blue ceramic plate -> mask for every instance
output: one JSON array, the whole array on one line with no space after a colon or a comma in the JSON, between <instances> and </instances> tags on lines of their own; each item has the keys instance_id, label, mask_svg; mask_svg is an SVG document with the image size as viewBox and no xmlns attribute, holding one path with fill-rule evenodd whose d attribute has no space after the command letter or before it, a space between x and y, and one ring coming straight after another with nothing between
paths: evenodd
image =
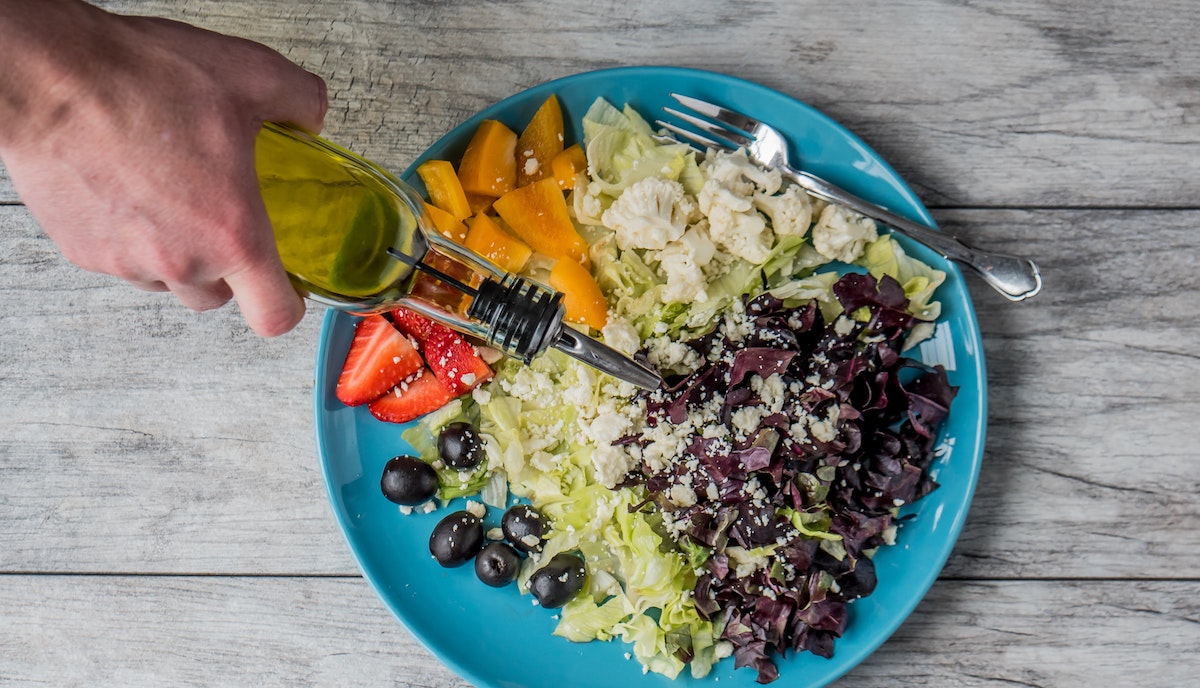
<instances>
[{"instance_id":1,"label":"blue ceramic plate","mask_svg":"<svg viewBox=\"0 0 1200 688\"><path fill-rule=\"evenodd\" d=\"M552 611L535 606L513 586L498 590L479 583L471 566L444 570L427 553L428 534L443 513L404 516L380 494L379 481L386 460L409 449L401 437L402 427L375 421L364 408L346 408L334 398L335 384L352 335L353 318L331 310L324 320L316 361L315 422L321 461L334 513L369 583L412 634L464 679L479 687L578 688L621 686L757 686L753 669L734 670L732 659L720 663L706 679L693 679L685 673L675 680L644 672L622 642L575 644L551 635L556 622ZM899 627L935 580L957 538L974 491L984 444L986 398L984 364L976 318L959 270L923 247L904 241L905 250L949 274L938 295L945 308L934 338L917 347L920 359L947 366L952 384L961 387L939 441L941 457L933 468L942 487L904 511L913 517L900 528L898 543L877 554L878 587L874 594L850 605L850 622L831 659L792 654L780 662L780 686L824 686L862 661ZM402 176L420 189L414 167L427 158L457 160L481 119L498 119L519 131L548 96L555 93L562 104L569 142L581 139L580 119L597 96L619 105L628 103L652 121L674 91L725 105L776 125L790 138L803 167L873 201L918 220L933 222L924 207L889 165L860 140L821 113L781 93L728 76L677 68L639 67L590 72L546 83L511 97L477 114L441 139Z\"/></svg>"}]
</instances>

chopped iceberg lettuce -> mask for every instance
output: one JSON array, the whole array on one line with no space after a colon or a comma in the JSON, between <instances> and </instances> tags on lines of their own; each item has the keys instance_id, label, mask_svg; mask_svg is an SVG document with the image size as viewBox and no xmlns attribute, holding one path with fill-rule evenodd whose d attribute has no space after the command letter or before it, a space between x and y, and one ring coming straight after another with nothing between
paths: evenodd
<instances>
[{"instance_id":1,"label":"chopped iceberg lettuce","mask_svg":"<svg viewBox=\"0 0 1200 688\"><path fill-rule=\"evenodd\" d=\"M775 666L748 634L777 628L782 604L764 601L752 611L716 611L713 591L719 584L757 605L757 588L734 575L718 582L712 571L746 569L779 582L788 567L819 556L841 562L863 561L860 582L869 580L869 559L858 548L879 539L882 517L850 522L830 510L834 467L822 466L795 476L792 504L777 507L778 527L789 525L803 543L788 545L786 563L774 544L716 549L705 537L728 538L729 513L679 538L678 518L662 500L701 503L715 499L697 489L662 490L664 483L649 484L638 444L649 418L647 396L552 349L525 366L513 360L499 361L479 403L469 400L429 416L404 436L423 457L436 456L436 430L452 420L471 420L484 438L487 462L471 473L440 469L442 500L482 490L485 502L498 508L513 497L529 500L547 518L548 528L542 551L526 560L517 581L524 593L537 564L565 551L581 553L588 567L587 589L562 608L555 634L575 642L622 640L646 669L674 678L687 666L695 678L707 675L718 660L736 652L738 666L753 665L769 681ZM732 179L723 193L746 187L743 213L766 228L767 249L748 261L708 234L710 217L688 218L685 234L673 232L650 245L621 244L601 219L627 189L652 177L677 183L693 198L703 191L714 166L700 163L691 147L658 137L638 112L597 98L582 120L588 174L579 176L572 192L576 224L589 245L591 269L608 302L610 314L636 333L644 354L669 361L663 374L694 375L696 367L668 347L686 348L755 304L761 315L788 316L764 329L804 339L796 323L831 328L827 340L853 350L860 330L869 324L918 321L908 334L909 345L941 314L934 295L946 274L908 256L888 233L869 241L849 266L814 249L811 229L825 204L814 199L783 198L804 192L761 188L745 179ZM808 604L800 612L816 629L800 650L830 651L842 610L828 595L832 578L824 571L812 574L809 587L795 593L793 602ZM780 423L780 415L752 412L769 396L764 369L739 377L744 409L729 401L727 426ZM765 434L835 435L833 416L798 418ZM864 467L870 479L895 481L879 491L916 487ZM706 388L702 377L695 382L699 395L728 393L736 384ZM673 449L675 459L708 444L704 438ZM947 404L944 376L932 384L931 396ZM758 363L762 367L789 360L792 354L775 352ZM827 387L805 403L819 404L834 393ZM663 261L694 258L695 265L663 266ZM721 433L717 419L695 431ZM773 218L786 216L790 225L775 232ZM740 468L712 467L729 480ZM694 346L693 358L706 360L709 354ZM680 285L698 290L680 299ZM841 280L845 271L870 272ZM678 407L685 418L689 408L685 398ZM915 392L888 387L888 394ZM827 451L838 440L821 440Z\"/></svg>"}]
</instances>

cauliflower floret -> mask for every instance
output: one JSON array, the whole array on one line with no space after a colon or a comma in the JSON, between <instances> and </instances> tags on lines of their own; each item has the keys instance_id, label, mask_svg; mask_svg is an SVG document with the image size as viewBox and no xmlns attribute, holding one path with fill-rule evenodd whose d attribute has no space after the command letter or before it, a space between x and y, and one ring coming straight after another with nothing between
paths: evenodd
<instances>
[{"instance_id":1,"label":"cauliflower floret","mask_svg":"<svg viewBox=\"0 0 1200 688\"><path fill-rule=\"evenodd\" d=\"M679 182L655 177L648 177L628 186L602 215L603 224L615 231L618 245L623 250L634 248L658 250L682 236L688 224L696 219L696 206Z\"/></svg>"},{"instance_id":2,"label":"cauliflower floret","mask_svg":"<svg viewBox=\"0 0 1200 688\"><path fill-rule=\"evenodd\" d=\"M704 229L704 221L689 229L677 240L670 243L655 256L659 263L659 270L668 278L662 292L663 301L670 303L683 303L704 302L709 298L705 289L707 281L703 268L713 259L716 248Z\"/></svg>"},{"instance_id":3,"label":"cauliflower floret","mask_svg":"<svg viewBox=\"0 0 1200 688\"><path fill-rule=\"evenodd\" d=\"M714 242L730 254L754 263L763 263L769 254L774 238L766 224L766 218L755 210L753 200L755 193L775 194L781 184L779 172L763 170L749 161L742 150L731 152L710 152L702 169L706 176L705 182L697 197L699 208L709 220L709 235Z\"/></svg>"},{"instance_id":4,"label":"cauliflower floret","mask_svg":"<svg viewBox=\"0 0 1200 688\"><path fill-rule=\"evenodd\" d=\"M759 193L754 196L754 206L770 218L772 229L776 235L803 236L808 230L812 222L813 212L812 197L799 186L791 185L781 194L770 195Z\"/></svg>"},{"instance_id":5,"label":"cauliflower floret","mask_svg":"<svg viewBox=\"0 0 1200 688\"><path fill-rule=\"evenodd\" d=\"M757 165L749 159L744 148L733 151L723 151L709 150L701 169L706 179L719 181L722 186L743 197L748 198L758 192L773 196L782 186L782 174L776 169L765 169Z\"/></svg>"},{"instance_id":6,"label":"cauliflower floret","mask_svg":"<svg viewBox=\"0 0 1200 688\"><path fill-rule=\"evenodd\" d=\"M866 244L876 239L878 235L875 222L842 207L830 204L821 213L819 219L812 229L812 240L814 248L822 255L828 258L848 263L860 257Z\"/></svg>"},{"instance_id":7,"label":"cauliflower floret","mask_svg":"<svg viewBox=\"0 0 1200 688\"><path fill-rule=\"evenodd\" d=\"M711 182L707 182L700 195L701 207L709 219L709 235L715 243L731 254L756 264L765 262L771 249L774 237L766 226L766 219L754 209L749 199L739 199L738 205L728 205L721 202L728 192L713 194L705 194ZM744 205L745 210L736 210Z\"/></svg>"}]
</instances>

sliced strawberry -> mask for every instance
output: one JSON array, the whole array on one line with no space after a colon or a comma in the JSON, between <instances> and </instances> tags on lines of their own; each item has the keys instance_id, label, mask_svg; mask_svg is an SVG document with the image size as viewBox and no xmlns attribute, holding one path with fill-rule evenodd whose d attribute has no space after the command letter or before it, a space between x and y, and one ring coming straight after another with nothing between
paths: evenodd
<instances>
[{"instance_id":1,"label":"sliced strawberry","mask_svg":"<svg viewBox=\"0 0 1200 688\"><path fill-rule=\"evenodd\" d=\"M455 397L427 368L422 368L413 376L397 385L389 392L370 402L368 409L374 417L384 422L401 423L407 422L438 409Z\"/></svg>"},{"instance_id":2,"label":"sliced strawberry","mask_svg":"<svg viewBox=\"0 0 1200 688\"><path fill-rule=\"evenodd\" d=\"M423 344L426 363L441 382L456 396L468 392L492 378L494 373L480 355L476 348L460 334L448 328L440 326Z\"/></svg>"},{"instance_id":3,"label":"sliced strawberry","mask_svg":"<svg viewBox=\"0 0 1200 688\"><path fill-rule=\"evenodd\" d=\"M423 360L408 338L382 316L372 315L363 318L358 323L335 390L338 399L349 406L357 406L368 402L386 393L400 382L423 367Z\"/></svg>"},{"instance_id":4,"label":"sliced strawberry","mask_svg":"<svg viewBox=\"0 0 1200 688\"><path fill-rule=\"evenodd\" d=\"M439 324L416 312L405 308L396 308L391 313L393 321L399 330L411 336L421 343L427 340L433 332L435 326L441 327Z\"/></svg>"},{"instance_id":5,"label":"sliced strawberry","mask_svg":"<svg viewBox=\"0 0 1200 688\"><path fill-rule=\"evenodd\" d=\"M492 378L494 374L477 349L459 333L440 323L431 320L416 312L401 308L393 311L392 316L398 328L414 337L420 346L426 363L439 380L456 396L463 394Z\"/></svg>"}]
</instances>

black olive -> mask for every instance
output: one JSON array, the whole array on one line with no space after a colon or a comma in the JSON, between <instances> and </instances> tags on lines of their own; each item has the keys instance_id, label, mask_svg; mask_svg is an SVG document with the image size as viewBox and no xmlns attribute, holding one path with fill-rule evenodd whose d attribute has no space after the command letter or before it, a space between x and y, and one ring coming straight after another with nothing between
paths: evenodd
<instances>
[{"instance_id":1,"label":"black olive","mask_svg":"<svg viewBox=\"0 0 1200 688\"><path fill-rule=\"evenodd\" d=\"M446 464L456 469L463 470L473 468L481 462L484 456L484 452L481 440L476 430L469 422L455 422L447 425L440 431L438 438L438 445L439 455Z\"/></svg>"},{"instance_id":2,"label":"black olive","mask_svg":"<svg viewBox=\"0 0 1200 688\"><path fill-rule=\"evenodd\" d=\"M505 538L517 549L528 554L536 553L541 551L543 544L545 525L544 519L539 511L530 505L520 504L509 508L503 515L501 521L501 527Z\"/></svg>"},{"instance_id":3,"label":"black olive","mask_svg":"<svg viewBox=\"0 0 1200 688\"><path fill-rule=\"evenodd\" d=\"M465 510L452 513L443 518L433 529L429 542L429 550L434 557L443 567L457 567L463 565L478 553L484 541L484 529L481 520Z\"/></svg>"},{"instance_id":4,"label":"black olive","mask_svg":"<svg viewBox=\"0 0 1200 688\"><path fill-rule=\"evenodd\" d=\"M494 587L503 587L515 580L520 569L521 560L519 554L507 543L496 541L488 544L476 557L474 566L476 574L482 582Z\"/></svg>"},{"instance_id":5,"label":"black olive","mask_svg":"<svg viewBox=\"0 0 1200 688\"><path fill-rule=\"evenodd\" d=\"M573 554L564 552L554 556L547 565L534 572L529 581L529 589L543 608L558 608L563 606L582 590L586 579L586 569L583 560Z\"/></svg>"},{"instance_id":6,"label":"black olive","mask_svg":"<svg viewBox=\"0 0 1200 688\"><path fill-rule=\"evenodd\" d=\"M381 490L387 499L400 505L413 506L424 503L435 495L439 486L436 471L427 463L413 456L401 455L388 460L384 468L381 480Z\"/></svg>"}]
</instances>

